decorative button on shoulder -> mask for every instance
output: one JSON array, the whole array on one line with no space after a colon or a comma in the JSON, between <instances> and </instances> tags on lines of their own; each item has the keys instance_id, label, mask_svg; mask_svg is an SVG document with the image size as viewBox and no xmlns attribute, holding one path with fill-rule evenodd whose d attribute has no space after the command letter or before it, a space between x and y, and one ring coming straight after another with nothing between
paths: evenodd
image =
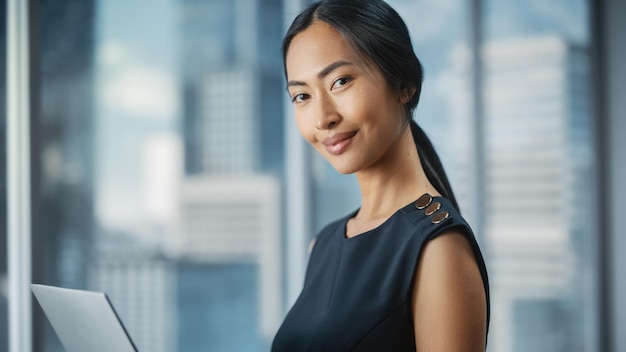
<instances>
[{"instance_id":1,"label":"decorative button on shoulder","mask_svg":"<svg viewBox=\"0 0 626 352\"><path fill-rule=\"evenodd\" d=\"M429 194L425 194L421 196L420 196L415 203L416 208L421 210L422 209L423 209L430 205L432 201L432 196L429 195Z\"/></svg>"},{"instance_id":2,"label":"decorative button on shoulder","mask_svg":"<svg viewBox=\"0 0 626 352\"><path fill-rule=\"evenodd\" d=\"M432 222L433 224L437 224L443 221L449 217L449 213L447 211L443 211L438 213L433 217Z\"/></svg>"},{"instance_id":3,"label":"decorative button on shoulder","mask_svg":"<svg viewBox=\"0 0 626 352\"><path fill-rule=\"evenodd\" d=\"M429 216L433 214L441 208L441 204L439 202L435 202L426 208L425 213L426 216Z\"/></svg>"}]
</instances>

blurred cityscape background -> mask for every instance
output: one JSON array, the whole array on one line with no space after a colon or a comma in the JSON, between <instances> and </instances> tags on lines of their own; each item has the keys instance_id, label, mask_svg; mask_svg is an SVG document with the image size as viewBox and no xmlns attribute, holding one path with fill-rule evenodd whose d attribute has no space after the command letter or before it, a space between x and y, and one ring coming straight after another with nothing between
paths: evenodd
<instances>
[{"instance_id":1,"label":"blurred cityscape background","mask_svg":"<svg viewBox=\"0 0 626 352\"><path fill-rule=\"evenodd\" d=\"M35 0L33 61L36 77L33 141L33 282L107 292L140 351L268 351L274 334L294 298L288 289L300 283L287 280L290 266L306 260L306 249L294 254L288 250L293 209L288 201L290 162L291 111L286 99L280 44L286 25L306 1L274 0ZM423 96L414 117L432 138L450 176L464 214L475 229L488 264L492 293L492 314L488 350L519 352L597 351L598 333L596 178L591 53L590 3L586 0L484 0L478 14L469 0L388 0L409 25L416 53L426 69ZM306 213L293 218L311 218L305 237L307 243L323 225L357 208L361 199L354 177L337 174L328 163L308 149L303 162L307 167ZM6 282L6 205L0 207L1 235L0 350L8 346ZM41 312L35 306L35 351L62 352L60 344ZM0 20L1 61L6 68L6 1L2 1ZM2 178L6 172L6 119L3 115L0 125ZM0 107L5 111L6 75L0 75ZM6 179L0 183L1 198L6 201Z\"/></svg>"}]
</instances>

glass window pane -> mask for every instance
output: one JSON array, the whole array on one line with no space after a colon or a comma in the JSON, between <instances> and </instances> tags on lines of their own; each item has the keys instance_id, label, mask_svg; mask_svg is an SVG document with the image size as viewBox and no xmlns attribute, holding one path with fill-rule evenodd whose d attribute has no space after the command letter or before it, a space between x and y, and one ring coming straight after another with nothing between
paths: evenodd
<instances>
[{"instance_id":1,"label":"glass window pane","mask_svg":"<svg viewBox=\"0 0 626 352\"><path fill-rule=\"evenodd\" d=\"M595 314L594 203L593 147L591 121L588 3L583 0L557 1L486 1L484 11L484 41L482 51L484 74L484 87L486 224L485 233L489 250L493 311L490 345L492 351L595 351Z\"/></svg>"},{"instance_id":2,"label":"glass window pane","mask_svg":"<svg viewBox=\"0 0 626 352\"><path fill-rule=\"evenodd\" d=\"M284 88L280 51L283 5L282 0L151 0L131 1L42 0L38 1L40 53L37 60L40 77L37 159L38 163L36 230L36 281L70 287L106 291L140 351L266 351L283 315L281 257L282 253L283 111ZM57 351L61 347L44 319L37 320L37 351Z\"/></svg>"}]
</instances>

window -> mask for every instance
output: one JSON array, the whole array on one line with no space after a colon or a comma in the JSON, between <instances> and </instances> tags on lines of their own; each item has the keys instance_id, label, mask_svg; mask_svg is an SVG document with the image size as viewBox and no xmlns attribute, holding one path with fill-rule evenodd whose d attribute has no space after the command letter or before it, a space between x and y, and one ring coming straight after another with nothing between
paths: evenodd
<instances>
[{"instance_id":1,"label":"window","mask_svg":"<svg viewBox=\"0 0 626 352\"><path fill-rule=\"evenodd\" d=\"M484 73L485 187L485 233L491 267L494 312L491 345L493 351L590 351L595 349L597 336L595 325L595 251L596 244L594 204L588 201L596 191L594 184L594 162L589 40L588 5L585 0L548 2L485 1L483 22L484 40L482 51Z\"/></svg>"},{"instance_id":2,"label":"window","mask_svg":"<svg viewBox=\"0 0 626 352\"><path fill-rule=\"evenodd\" d=\"M36 219L35 281L107 292L140 351L266 351L283 315L281 253L283 158L283 87L279 45L282 32L282 0L194 0L124 1L42 0L37 2L40 53L36 60L40 80L37 137ZM43 318L37 321L36 350L55 350L59 344Z\"/></svg>"},{"instance_id":3,"label":"window","mask_svg":"<svg viewBox=\"0 0 626 352\"><path fill-rule=\"evenodd\" d=\"M140 351L266 351L302 278L298 265L306 260L306 241L290 242L294 235L312 238L324 225L358 208L361 197L354 177L339 175L310 148L298 162L286 155L302 146L285 133L290 120L279 48L287 15L297 12L303 1L289 0L39 0L34 2L34 75L32 123L33 241L33 282L107 291ZM416 52L425 67L425 82L415 119L431 137L447 171L465 217L475 229L487 261L493 294L489 351L596 351L598 344L595 241L596 220L593 125L591 108L589 3L583 0L535 1L428 1L388 0L407 22ZM6 234L0 234L0 350L8 344ZM34 351L60 351L60 344L41 312L35 307ZM6 116L0 114L1 223L6 225ZM2 0L0 14L0 64L6 67L6 2ZM0 75L0 109L6 109L7 83L4 69ZM302 220L306 229L310 218L311 232L291 234L292 222ZM303 196L307 206L292 206L292 195ZM472 28L480 28L480 38L471 38Z\"/></svg>"}]
</instances>

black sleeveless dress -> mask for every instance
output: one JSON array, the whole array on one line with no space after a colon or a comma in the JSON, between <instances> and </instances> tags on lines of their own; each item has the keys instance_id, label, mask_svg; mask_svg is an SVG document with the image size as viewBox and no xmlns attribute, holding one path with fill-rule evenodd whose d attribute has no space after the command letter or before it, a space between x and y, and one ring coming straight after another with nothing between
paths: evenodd
<instances>
[{"instance_id":1,"label":"black sleeveless dress","mask_svg":"<svg viewBox=\"0 0 626 352\"><path fill-rule=\"evenodd\" d=\"M331 351L415 351L412 311L410 306L414 273L421 250L425 242L450 229L455 229L466 235L472 247L482 277L487 299L487 321L489 321L489 289L486 268L480 251L470 227L446 198L423 195L418 200L399 210L380 226L350 239L345 237L346 223L356 212L330 224L318 234L308 265L303 289L299 297L287 315L273 342L272 352Z\"/></svg>"}]
</instances>

